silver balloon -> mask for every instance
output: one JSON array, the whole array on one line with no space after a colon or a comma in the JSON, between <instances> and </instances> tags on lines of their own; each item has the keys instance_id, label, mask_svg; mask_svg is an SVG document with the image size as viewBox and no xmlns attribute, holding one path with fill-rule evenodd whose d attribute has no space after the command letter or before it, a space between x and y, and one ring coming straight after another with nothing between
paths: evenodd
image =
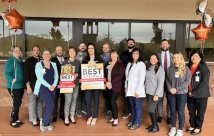
<instances>
[{"instance_id":1,"label":"silver balloon","mask_svg":"<svg viewBox=\"0 0 214 136\"><path fill-rule=\"evenodd\" d=\"M198 7L196 11L196 13L201 15L205 14L208 2L208 0L205 0L201 2Z\"/></svg>"},{"instance_id":2,"label":"silver balloon","mask_svg":"<svg viewBox=\"0 0 214 136\"><path fill-rule=\"evenodd\" d=\"M0 13L1 17L2 15L3 21L4 19L5 26L9 26L9 24L6 18L5 17L5 13Z\"/></svg>"},{"instance_id":3,"label":"silver balloon","mask_svg":"<svg viewBox=\"0 0 214 136\"><path fill-rule=\"evenodd\" d=\"M207 14L204 14L203 18L203 22L206 27L212 27L212 26L214 22L214 21L211 15Z\"/></svg>"}]
</instances>

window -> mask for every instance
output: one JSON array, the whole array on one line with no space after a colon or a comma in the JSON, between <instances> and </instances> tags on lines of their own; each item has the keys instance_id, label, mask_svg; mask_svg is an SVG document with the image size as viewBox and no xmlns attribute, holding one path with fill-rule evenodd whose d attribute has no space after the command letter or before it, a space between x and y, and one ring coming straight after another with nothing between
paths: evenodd
<instances>
[{"instance_id":1,"label":"window","mask_svg":"<svg viewBox=\"0 0 214 136\"><path fill-rule=\"evenodd\" d=\"M19 29L15 32L15 30L10 30L8 26L3 25L3 20L0 20L0 57L8 57L10 56L12 52L11 51L11 47L17 45L21 47L23 47L23 31Z\"/></svg>"},{"instance_id":2,"label":"window","mask_svg":"<svg viewBox=\"0 0 214 136\"><path fill-rule=\"evenodd\" d=\"M175 46L175 42L176 24L174 23L131 23L131 36L134 40L135 39L137 46L143 51L144 59L148 59L150 54L152 53L159 52L160 50L160 46L159 46L162 39L168 39L171 46L170 49L170 51L174 52Z\"/></svg>"},{"instance_id":3,"label":"window","mask_svg":"<svg viewBox=\"0 0 214 136\"><path fill-rule=\"evenodd\" d=\"M31 55L31 51L33 46L36 45L40 46L41 50L45 49L49 49L52 53L52 55L54 54L56 45L57 46L60 45L64 48L64 51L67 51L68 47L69 46L73 44L72 39L72 22L66 21L33 21L29 20L25 22L26 30L26 56L30 56Z\"/></svg>"},{"instance_id":4,"label":"window","mask_svg":"<svg viewBox=\"0 0 214 136\"><path fill-rule=\"evenodd\" d=\"M128 23L110 22L85 22L83 28L83 41L87 43L91 42L96 44L98 53L102 53L102 44L106 42L107 42L111 45L112 49L117 49L119 52L123 50L125 46L124 45L128 36Z\"/></svg>"},{"instance_id":5,"label":"window","mask_svg":"<svg viewBox=\"0 0 214 136\"><path fill-rule=\"evenodd\" d=\"M201 47L201 41L197 41L195 40L195 36L191 30L192 29L198 26L198 23L190 23L186 24L186 36L185 40L186 46L186 55L188 60L192 50L196 49L200 49ZM205 42L204 47L201 48L205 48L203 50L205 57L206 61L214 61L214 29L213 31L214 27L214 25L211 30L211 32L209 32L208 38Z\"/></svg>"}]
</instances>

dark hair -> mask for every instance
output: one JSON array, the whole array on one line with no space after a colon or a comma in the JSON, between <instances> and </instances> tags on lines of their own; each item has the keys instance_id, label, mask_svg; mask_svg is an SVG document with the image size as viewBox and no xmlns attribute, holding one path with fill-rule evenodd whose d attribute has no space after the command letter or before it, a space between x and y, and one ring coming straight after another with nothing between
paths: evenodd
<instances>
[{"instance_id":1,"label":"dark hair","mask_svg":"<svg viewBox=\"0 0 214 136\"><path fill-rule=\"evenodd\" d=\"M135 40L132 38L128 38L126 42L127 42L131 40L135 43Z\"/></svg>"},{"instance_id":2,"label":"dark hair","mask_svg":"<svg viewBox=\"0 0 214 136\"><path fill-rule=\"evenodd\" d=\"M40 51L40 47L38 45L34 45L32 48L32 51L35 47L38 48Z\"/></svg>"},{"instance_id":3,"label":"dark hair","mask_svg":"<svg viewBox=\"0 0 214 136\"><path fill-rule=\"evenodd\" d=\"M160 63L160 59L157 53L153 53L155 54L151 54L149 58L150 59L151 59L151 56L154 56L152 55L156 56L157 60L158 60L157 64L155 66L155 74L156 74L161 64ZM149 70L151 68L152 64L150 62L150 60L149 60L148 64L147 62L146 70Z\"/></svg>"},{"instance_id":4,"label":"dark hair","mask_svg":"<svg viewBox=\"0 0 214 136\"><path fill-rule=\"evenodd\" d=\"M97 54L96 49L96 47L94 43L88 43L87 46L87 54L84 60L83 61L83 62L87 61L86 62L90 60L90 57L88 52L88 48L91 44L94 48L94 54L96 59Z\"/></svg>"},{"instance_id":5,"label":"dark hair","mask_svg":"<svg viewBox=\"0 0 214 136\"><path fill-rule=\"evenodd\" d=\"M81 44L85 44L86 46L86 43L84 42L80 42L79 46Z\"/></svg>"},{"instance_id":6,"label":"dark hair","mask_svg":"<svg viewBox=\"0 0 214 136\"><path fill-rule=\"evenodd\" d=\"M75 47L74 46L70 46L69 45L68 50L73 49L77 54L77 51Z\"/></svg>"},{"instance_id":7,"label":"dark hair","mask_svg":"<svg viewBox=\"0 0 214 136\"><path fill-rule=\"evenodd\" d=\"M118 51L114 49L112 50L111 50L110 54L115 53L117 53L118 55L118 56L117 60L120 61L120 60L119 56ZM108 61L111 62L113 60L111 59Z\"/></svg>"},{"instance_id":8,"label":"dark hair","mask_svg":"<svg viewBox=\"0 0 214 136\"><path fill-rule=\"evenodd\" d=\"M165 41L170 42L166 39L162 39L161 42L161 43Z\"/></svg>"},{"instance_id":9,"label":"dark hair","mask_svg":"<svg viewBox=\"0 0 214 136\"><path fill-rule=\"evenodd\" d=\"M191 58L194 54L198 54L201 59L202 60L198 63L205 63L204 56L203 52L199 49L195 50L194 49L190 55L188 66L189 67L191 67L192 63Z\"/></svg>"},{"instance_id":10,"label":"dark hair","mask_svg":"<svg viewBox=\"0 0 214 136\"><path fill-rule=\"evenodd\" d=\"M142 61L141 50L138 48L134 48L131 53L131 63L135 62L134 61L132 55L134 52L139 52L139 57L136 63Z\"/></svg>"}]
</instances>

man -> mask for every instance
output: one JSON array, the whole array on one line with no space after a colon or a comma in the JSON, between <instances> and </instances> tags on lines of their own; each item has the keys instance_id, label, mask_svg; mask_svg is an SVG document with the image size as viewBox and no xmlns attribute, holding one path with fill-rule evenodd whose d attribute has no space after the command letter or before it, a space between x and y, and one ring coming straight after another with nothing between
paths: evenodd
<instances>
[{"instance_id":1,"label":"man","mask_svg":"<svg viewBox=\"0 0 214 136\"><path fill-rule=\"evenodd\" d=\"M112 114L110 104L111 96L111 92L109 90L105 90L104 89L103 94L105 101L105 115L107 116L111 116L111 112ZM104 43L106 44L103 44L102 51L103 49L103 54L100 55L100 57L103 61L104 62L104 66L108 63L111 57L110 54L110 45L108 43Z\"/></svg>"},{"instance_id":2,"label":"man","mask_svg":"<svg viewBox=\"0 0 214 136\"><path fill-rule=\"evenodd\" d=\"M161 46L160 44L161 52L159 54L159 59L160 57L161 64L165 71L165 74L167 69L171 64L172 66L172 53L169 52L170 45L167 39L163 39L162 41L161 39ZM157 120L160 124L162 122L162 118L163 104L163 99L165 97L162 97L162 98L158 103L157 110L158 116ZM168 104L168 93L166 85L166 83L164 83L164 89L166 93L167 105L167 124L171 124L171 120L170 115L171 114L169 105Z\"/></svg>"},{"instance_id":3,"label":"man","mask_svg":"<svg viewBox=\"0 0 214 136\"><path fill-rule=\"evenodd\" d=\"M131 54L132 51L135 47L135 40L131 38L130 37L127 41L128 50L122 52L121 56L120 58L122 62L123 62L125 67L126 67L129 62L130 62L132 57ZM130 101L128 97L125 97L125 111L123 117L124 119L129 118L127 117L131 115L131 112Z\"/></svg>"},{"instance_id":4,"label":"man","mask_svg":"<svg viewBox=\"0 0 214 136\"><path fill-rule=\"evenodd\" d=\"M58 111L58 100L60 96L60 105L59 116L63 121L64 119L64 107L65 99L64 94L60 94L60 89L56 89L55 107L53 112L53 116L52 121L55 122L57 121ZM52 58L51 62L52 61L55 62L57 66L59 76L59 80L60 80L61 66L65 60L64 56L64 52L62 46L61 47L60 45L56 47L55 51L56 57Z\"/></svg>"},{"instance_id":5,"label":"man","mask_svg":"<svg viewBox=\"0 0 214 136\"><path fill-rule=\"evenodd\" d=\"M79 90L76 102L76 113L78 117L82 117L82 113L86 114L85 110L86 112L86 110L84 98L84 92L83 90L82 92L80 87ZM82 63L82 62L86 56L87 54L87 47L85 43L83 42L82 41L79 45L79 51L76 56L76 59L80 61L81 65Z\"/></svg>"},{"instance_id":6,"label":"man","mask_svg":"<svg viewBox=\"0 0 214 136\"><path fill-rule=\"evenodd\" d=\"M40 119L41 121L42 117L42 102L39 98L39 97L33 94L35 85L37 79L35 73L35 67L36 63L42 60L43 59L39 56L40 52L40 47L38 45L34 45L32 48L32 56L27 59L26 60L24 64L24 77L27 90L27 93L29 97L28 112L29 110L29 121L33 123L31 124L34 126L38 126L38 124L37 120Z\"/></svg>"}]
</instances>

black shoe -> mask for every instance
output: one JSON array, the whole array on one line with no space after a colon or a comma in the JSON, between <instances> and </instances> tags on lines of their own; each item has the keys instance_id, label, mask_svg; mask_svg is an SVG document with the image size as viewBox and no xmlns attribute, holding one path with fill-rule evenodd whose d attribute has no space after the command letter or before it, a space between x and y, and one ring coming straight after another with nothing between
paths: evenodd
<instances>
[{"instance_id":1,"label":"black shoe","mask_svg":"<svg viewBox=\"0 0 214 136\"><path fill-rule=\"evenodd\" d=\"M125 113L123 116L124 119L128 118L131 114L132 113Z\"/></svg>"},{"instance_id":2,"label":"black shoe","mask_svg":"<svg viewBox=\"0 0 214 136\"><path fill-rule=\"evenodd\" d=\"M159 129L158 125L153 125L151 129L148 130L148 133L155 133L159 131Z\"/></svg>"},{"instance_id":3,"label":"black shoe","mask_svg":"<svg viewBox=\"0 0 214 136\"><path fill-rule=\"evenodd\" d=\"M65 120L65 116L63 115L61 115L58 117L64 121Z\"/></svg>"},{"instance_id":4,"label":"black shoe","mask_svg":"<svg viewBox=\"0 0 214 136\"><path fill-rule=\"evenodd\" d=\"M69 126L70 123L65 123L64 121L65 126Z\"/></svg>"},{"instance_id":5,"label":"black shoe","mask_svg":"<svg viewBox=\"0 0 214 136\"><path fill-rule=\"evenodd\" d=\"M20 126L24 124L25 123L18 120L15 122L18 123Z\"/></svg>"},{"instance_id":6,"label":"black shoe","mask_svg":"<svg viewBox=\"0 0 214 136\"><path fill-rule=\"evenodd\" d=\"M113 124L114 121L109 120L105 123L109 124Z\"/></svg>"},{"instance_id":7,"label":"black shoe","mask_svg":"<svg viewBox=\"0 0 214 136\"><path fill-rule=\"evenodd\" d=\"M133 124L133 122L130 122L126 124L127 127L131 127Z\"/></svg>"},{"instance_id":8,"label":"black shoe","mask_svg":"<svg viewBox=\"0 0 214 136\"><path fill-rule=\"evenodd\" d=\"M157 122L160 123L162 122L162 117L160 116L157 117Z\"/></svg>"},{"instance_id":9,"label":"black shoe","mask_svg":"<svg viewBox=\"0 0 214 136\"><path fill-rule=\"evenodd\" d=\"M56 122L57 121L57 117L53 117L52 120L52 122Z\"/></svg>"},{"instance_id":10,"label":"black shoe","mask_svg":"<svg viewBox=\"0 0 214 136\"><path fill-rule=\"evenodd\" d=\"M171 118L169 117L167 117L167 123L168 125L171 124Z\"/></svg>"},{"instance_id":11,"label":"black shoe","mask_svg":"<svg viewBox=\"0 0 214 136\"><path fill-rule=\"evenodd\" d=\"M137 124L135 124L131 126L130 125L129 130L135 130L139 128L141 126Z\"/></svg>"},{"instance_id":12,"label":"black shoe","mask_svg":"<svg viewBox=\"0 0 214 136\"><path fill-rule=\"evenodd\" d=\"M202 130L201 129L197 132L194 131L195 129L191 132L192 135L196 135L200 134Z\"/></svg>"},{"instance_id":13,"label":"black shoe","mask_svg":"<svg viewBox=\"0 0 214 136\"><path fill-rule=\"evenodd\" d=\"M114 127L118 126L119 123L116 124L112 123L112 127Z\"/></svg>"},{"instance_id":14,"label":"black shoe","mask_svg":"<svg viewBox=\"0 0 214 136\"><path fill-rule=\"evenodd\" d=\"M146 130L149 130L154 126L152 125L148 127L147 126Z\"/></svg>"},{"instance_id":15,"label":"black shoe","mask_svg":"<svg viewBox=\"0 0 214 136\"><path fill-rule=\"evenodd\" d=\"M191 128L187 128L186 131L188 133L193 133L191 132L195 129L194 128L190 129Z\"/></svg>"},{"instance_id":16,"label":"black shoe","mask_svg":"<svg viewBox=\"0 0 214 136\"><path fill-rule=\"evenodd\" d=\"M10 123L11 127L15 128L19 128L20 127L19 123L15 122L16 123Z\"/></svg>"}]
</instances>

